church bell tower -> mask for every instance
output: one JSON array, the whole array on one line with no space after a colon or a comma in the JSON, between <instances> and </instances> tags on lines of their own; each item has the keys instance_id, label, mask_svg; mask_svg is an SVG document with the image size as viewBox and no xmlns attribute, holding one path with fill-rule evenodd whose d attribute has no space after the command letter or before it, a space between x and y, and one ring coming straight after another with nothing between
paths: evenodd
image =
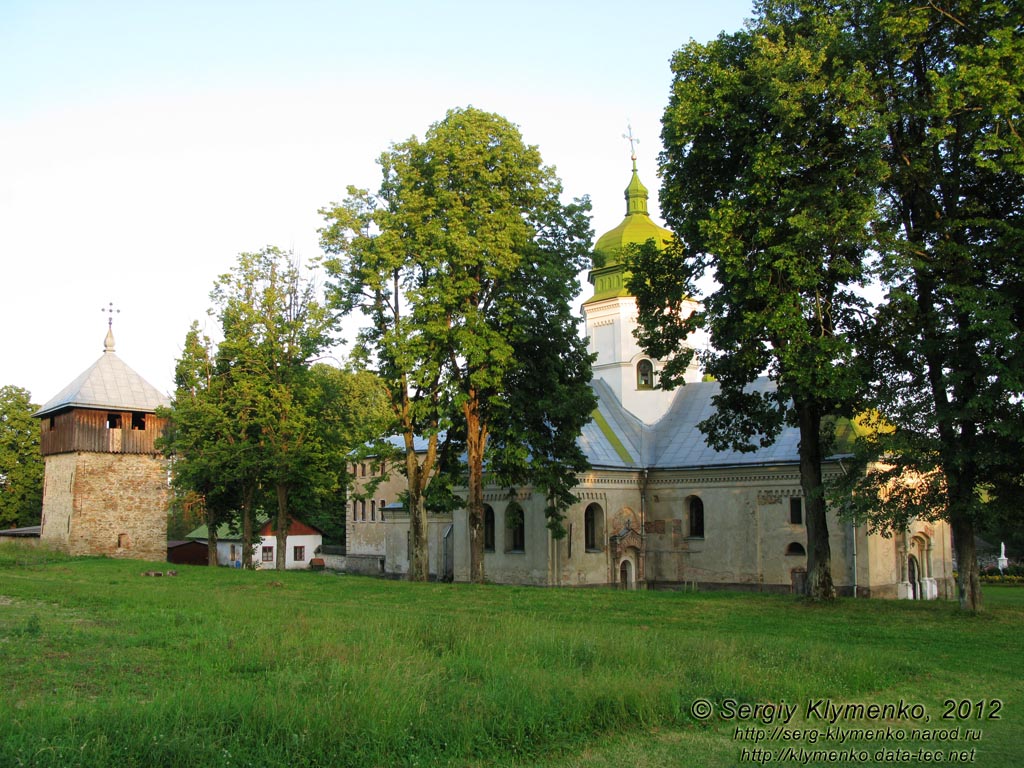
<instances>
[{"instance_id":1,"label":"church bell tower","mask_svg":"<svg viewBox=\"0 0 1024 768\"><path fill-rule=\"evenodd\" d=\"M593 365L593 376L607 382L624 407L644 422L650 424L658 420L666 413L676 392L662 390L658 385L658 375L664 363L646 355L640 347L633 333L637 325L637 303L626 287L630 274L624 262L626 249L653 240L656 246L663 249L674 234L653 222L648 211L648 190L638 178L635 150L631 153L632 177L625 191L626 216L618 226L599 237L594 248L594 267L587 278L594 288L594 295L583 304L586 332L589 339L589 352L598 355ZM686 381L700 381L700 373L695 359L685 377ZM631 131L627 136L633 146L636 140Z\"/></svg>"},{"instance_id":2,"label":"church bell tower","mask_svg":"<svg viewBox=\"0 0 1024 768\"><path fill-rule=\"evenodd\" d=\"M166 427L166 420L156 415L156 407L169 405L170 401L115 355L112 323L108 323L103 356L34 414L41 424L41 449L45 464L41 542L74 555L96 555L162 561L166 559L168 501L167 465L154 443Z\"/></svg>"}]
</instances>

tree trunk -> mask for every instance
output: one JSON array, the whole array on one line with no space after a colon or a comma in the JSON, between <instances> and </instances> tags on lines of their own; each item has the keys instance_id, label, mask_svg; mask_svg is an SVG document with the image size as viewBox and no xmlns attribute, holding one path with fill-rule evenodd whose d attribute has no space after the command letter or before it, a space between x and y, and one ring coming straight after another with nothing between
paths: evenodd
<instances>
[{"instance_id":1,"label":"tree trunk","mask_svg":"<svg viewBox=\"0 0 1024 768\"><path fill-rule=\"evenodd\" d=\"M954 549L957 561L957 589L960 609L977 612L982 610L982 599L974 536L974 526L972 520L956 517L951 520Z\"/></svg>"},{"instance_id":2,"label":"tree trunk","mask_svg":"<svg viewBox=\"0 0 1024 768\"><path fill-rule=\"evenodd\" d=\"M483 458L486 442L486 428L482 426L479 413L479 406L472 394L463 407L467 426L467 442L468 480L467 507L470 550L470 582L481 584L485 581L484 556L483 493Z\"/></svg>"},{"instance_id":3,"label":"tree trunk","mask_svg":"<svg viewBox=\"0 0 1024 768\"><path fill-rule=\"evenodd\" d=\"M408 482L408 499L410 519L410 546L408 576L409 581L429 581L429 550L427 514L424 495L426 472L420 465L413 446L413 437L410 433L407 440L406 467Z\"/></svg>"},{"instance_id":4,"label":"tree trunk","mask_svg":"<svg viewBox=\"0 0 1024 768\"><path fill-rule=\"evenodd\" d=\"M417 493L414 502L410 496L410 526L411 548L409 568L409 581L429 581L429 553L428 524L425 500L422 493Z\"/></svg>"},{"instance_id":5,"label":"tree trunk","mask_svg":"<svg viewBox=\"0 0 1024 768\"><path fill-rule=\"evenodd\" d=\"M807 572L806 595L814 600L834 600L836 595L831 572L831 559L824 490L822 480L821 413L814 403L797 404L800 434L799 456L801 481L805 502L805 522L807 534Z\"/></svg>"},{"instance_id":6,"label":"tree trunk","mask_svg":"<svg viewBox=\"0 0 1024 768\"><path fill-rule=\"evenodd\" d=\"M218 565L217 550L217 539L216 526L208 517L207 521L208 531L208 565L215 567Z\"/></svg>"},{"instance_id":7,"label":"tree trunk","mask_svg":"<svg viewBox=\"0 0 1024 768\"><path fill-rule=\"evenodd\" d=\"M289 526L288 503L288 488L286 484L280 483L276 487L277 502L278 510L276 525L276 569L282 572L286 570L286 558L287 536Z\"/></svg>"},{"instance_id":8,"label":"tree trunk","mask_svg":"<svg viewBox=\"0 0 1024 768\"><path fill-rule=\"evenodd\" d=\"M243 489L242 512L242 564L245 569L253 569L253 540L254 536L252 515L255 486L247 484Z\"/></svg>"}]
</instances>

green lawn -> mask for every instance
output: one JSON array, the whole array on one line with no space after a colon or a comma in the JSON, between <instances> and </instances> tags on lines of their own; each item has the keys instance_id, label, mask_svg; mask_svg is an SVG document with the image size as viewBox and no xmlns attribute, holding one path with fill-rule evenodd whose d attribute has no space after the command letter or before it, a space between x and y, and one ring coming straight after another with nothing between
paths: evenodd
<instances>
[{"instance_id":1,"label":"green lawn","mask_svg":"<svg viewBox=\"0 0 1024 768\"><path fill-rule=\"evenodd\" d=\"M1009 767L1024 763L1024 677L1021 673L1024 588L987 587L985 614L961 616L953 604L847 600L826 608L779 596L423 585L310 572L280 573L181 567L177 577L145 578L141 571L169 566L100 559L73 559L0 546L0 766L601 766L730 766L761 762L773 765L873 765L936 758L944 766L955 749L971 765ZM783 704L796 710L787 724L778 714ZM878 714L855 705L893 705ZM706 702L713 709L709 719L695 717Z\"/></svg>"}]
</instances>

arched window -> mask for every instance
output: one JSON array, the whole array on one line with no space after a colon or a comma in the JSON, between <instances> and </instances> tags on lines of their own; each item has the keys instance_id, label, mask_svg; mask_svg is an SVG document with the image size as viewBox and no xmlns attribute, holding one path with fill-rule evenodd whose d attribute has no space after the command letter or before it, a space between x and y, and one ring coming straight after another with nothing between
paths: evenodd
<instances>
[{"instance_id":1,"label":"arched window","mask_svg":"<svg viewBox=\"0 0 1024 768\"><path fill-rule=\"evenodd\" d=\"M512 503L505 509L505 542L506 552L525 552L525 525L524 512L518 504Z\"/></svg>"},{"instance_id":2,"label":"arched window","mask_svg":"<svg viewBox=\"0 0 1024 768\"><path fill-rule=\"evenodd\" d=\"M639 362L637 366L637 389L645 390L654 388L654 369L651 360L644 359Z\"/></svg>"},{"instance_id":3,"label":"arched window","mask_svg":"<svg viewBox=\"0 0 1024 768\"><path fill-rule=\"evenodd\" d=\"M604 529L603 531L604 516L602 508L596 504L591 504L586 508L584 517L585 539L585 549L588 551L602 551L604 544Z\"/></svg>"},{"instance_id":4,"label":"arched window","mask_svg":"<svg viewBox=\"0 0 1024 768\"><path fill-rule=\"evenodd\" d=\"M787 546L786 553L787 556L806 556L806 551L803 545L797 542L792 542Z\"/></svg>"},{"instance_id":5,"label":"arched window","mask_svg":"<svg viewBox=\"0 0 1024 768\"><path fill-rule=\"evenodd\" d=\"M494 510L489 505L485 505L484 510L484 550L490 552L495 551L495 523Z\"/></svg>"},{"instance_id":6,"label":"arched window","mask_svg":"<svg viewBox=\"0 0 1024 768\"><path fill-rule=\"evenodd\" d=\"M704 507L701 499L695 496L690 498L689 505L689 537L704 538Z\"/></svg>"}]
</instances>

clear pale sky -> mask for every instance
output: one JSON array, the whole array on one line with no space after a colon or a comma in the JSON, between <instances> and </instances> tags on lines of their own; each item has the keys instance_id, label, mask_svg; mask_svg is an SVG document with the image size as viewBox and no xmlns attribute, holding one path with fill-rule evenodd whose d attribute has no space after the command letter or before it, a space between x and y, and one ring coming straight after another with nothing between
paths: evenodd
<instances>
[{"instance_id":1,"label":"clear pale sky","mask_svg":"<svg viewBox=\"0 0 1024 768\"><path fill-rule=\"evenodd\" d=\"M102 355L108 301L121 311L113 319L118 356L163 392L172 390L174 364L189 324L198 319L215 335L216 322L206 314L213 280L232 266L237 254L273 244L307 258L318 255L319 208L343 198L347 184L376 189L381 178L375 160L390 144L423 133L451 107L471 105L506 116L558 171L568 198L590 194L596 235L616 226L626 211L623 196L630 169L627 122L639 138L638 165L657 221L659 122L669 94L671 54L691 39L708 41L722 31L736 31L752 12L752 0L652 0L642 3L543 0L502 3L444 1L136 2L4 0L0 6L0 316L3 330L0 382L27 388L38 405L48 400Z\"/></svg>"}]
</instances>

